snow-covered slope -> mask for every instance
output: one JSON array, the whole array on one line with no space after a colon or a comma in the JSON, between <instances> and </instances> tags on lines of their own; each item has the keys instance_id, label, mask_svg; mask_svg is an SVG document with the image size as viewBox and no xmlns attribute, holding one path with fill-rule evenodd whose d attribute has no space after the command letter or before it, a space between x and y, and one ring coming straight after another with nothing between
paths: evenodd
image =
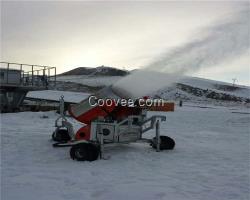
<instances>
[{"instance_id":1,"label":"snow-covered slope","mask_svg":"<svg viewBox=\"0 0 250 200\"><path fill-rule=\"evenodd\" d=\"M69 75L80 75L97 76L124 76L128 74L130 72L128 71L106 66L100 66L95 68L83 67L79 67L66 72L60 75L66 76Z\"/></svg>"},{"instance_id":2,"label":"snow-covered slope","mask_svg":"<svg viewBox=\"0 0 250 200\"><path fill-rule=\"evenodd\" d=\"M1 114L1 200L46 200L50 199L57 200L104 200L109 199L130 200L209 200L213 199L220 200L249 200L249 125L250 115L236 112L249 112L249 110L236 108L232 111L228 108L216 107L214 109L183 106L172 113L167 113L167 122L161 125L161 134L170 136L176 140L176 148L172 151L155 152L148 144L140 144L118 145L106 148L107 155L112 157L108 160L99 160L92 162L79 162L71 160L69 156L69 148L53 148L50 138L54 128L54 121L57 116L54 112L25 112ZM149 138L153 137L154 133L149 131L145 136Z\"/></svg>"},{"instance_id":3,"label":"snow-covered slope","mask_svg":"<svg viewBox=\"0 0 250 200\"><path fill-rule=\"evenodd\" d=\"M246 103L250 103L250 87L237 85L233 85L228 83L211 80L193 77L185 77L172 86L161 89L153 94L157 96L165 99L174 100L183 100L190 101L211 102L222 101L226 103L231 102Z\"/></svg>"},{"instance_id":4,"label":"snow-covered slope","mask_svg":"<svg viewBox=\"0 0 250 200\"><path fill-rule=\"evenodd\" d=\"M99 86L106 86L110 85L114 83L123 77L121 76L97 76L79 75L68 75L66 76L60 76L56 79L59 81L70 82L79 83L85 85L94 87Z\"/></svg>"},{"instance_id":5,"label":"snow-covered slope","mask_svg":"<svg viewBox=\"0 0 250 200\"><path fill-rule=\"evenodd\" d=\"M250 88L249 86L237 85L233 85L229 83L218 81L201 78L193 77L186 77L180 81L180 83L188 85L202 89L207 90L205 89L210 89L216 91L225 93L233 95L240 97L250 98Z\"/></svg>"},{"instance_id":6,"label":"snow-covered slope","mask_svg":"<svg viewBox=\"0 0 250 200\"><path fill-rule=\"evenodd\" d=\"M229 83L200 78L192 77L183 77L182 79L178 79L178 82L173 84L171 86L164 86L164 81L159 90L158 90L153 93L147 95L155 96L163 98L170 100L181 100L179 99L190 101L213 101L215 100L239 102L248 103L250 102L250 87L246 86L237 85L233 85ZM92 76L77 75L73 76L62 76L58 78L58 80L67 82L71 82L80 83L84 85L91 86L100 86L102 87L116 83L119 80L124 77L116 76ZM166 85L167 85L168 81L166 76ZM142 83L142 88L144 87Z\"/></svg>"},{"instance_id":7,"label":"snow-covered slope","mask_svg":"<svg viewBox=\"0 0 250 200\"><path fill-rule=\"evenodd\" d=\"M50 90L43 90L39 91L31 91L27 93L26 97L28 98L35 99L50 100L54 101L58 101L61 97L62 96L64 97L64 101L67 102L74 103L78 103L82 101L82 100L87 98L90 94L89 93L75 92L66 91Z\"/></svg>"}]
</instances>

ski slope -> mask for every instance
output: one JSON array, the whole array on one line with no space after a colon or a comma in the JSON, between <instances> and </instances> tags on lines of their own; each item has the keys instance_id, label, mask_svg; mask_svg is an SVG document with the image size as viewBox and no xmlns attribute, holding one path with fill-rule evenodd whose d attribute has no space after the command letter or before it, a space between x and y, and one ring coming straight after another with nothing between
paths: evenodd
<instances>
[{"instance_id":1,"label":"ski slope","mask_svg":"<svg viewBox=\"0 0 250 200\"><path fill-rule=\"evenodd\" d=\"M194 101L200 100L205 101L214 101L205 97L201 98L193 95L182 90L176 87L175 83L169 84L169 75L157 74L156 71L154 77L151 72L144 73L144 77L139 77L139 76L134 79L138 82L134 83L130 80L128 88L129 92L135 88L138 88L136 93L139 91L146 90L149 86L155 89L152 94L156 94L161 97L171 100L176 100L176 95L181 95L184 99ZM183 78L178 78L176 83L183 84L196 88L204 90L208 90L213 91L217 93L231 95L237 97L250 99L250 86L234 85L234 86L230 83L212 80L201 78L186 76L181 77ZM125 77L119 76L100 76L72 75L62 76L58 77L58 80L67 82L71 82L78 83L89 86L107 86L115 83ZM149 85L145 86L145 80L150 80ZM147 95L151 95L151 93L147 93ZM142 82L139 81L141 78Z\"/></svg>"},{"instance_id":2,"label":"ski slope","mask_svg":"<svg viewBox=\"0 0 250 200\"><path fill-rule=\"evenodd\" d=\"M64 97L64 101L67 102L74 103L78 103L82 101L84 99L89 98L87 97L91 94L87 93L79 92L66 91L50 90L49 90L42 90L38 91L29 91L26 96L28 98L35 99L48 100L55 101L59 101L62 95Z\"/></svg>"},{"instance_id":3,"label":"ski slope","mask_svg":"<svg viewBox=\"0 0 250 200\"><path fill-rule=\"evenodd\" d=\"M179 109L172 113L167 113L167 122L161 125L161 133L175 139L177 145L173 151L165 151L157 153L146 144L117 145L110 147L106 147L106 154L111 156L109 160L99 160L92 162L79 162L71 160L69 156L69 148L53 148L50 138L54 128L54 121L58 115L54 112L25 112L1 114L1 189L1 200L46 200L50 199L57 200L77 200L81 199L88 200L128 200L212 200L249 200L249 130L250 110L243 107L236 107L232 108L220 107L201 108L194 105L185 105ZM149 138L153 137L154 132L149 132L145 136ZM164 113L149 113L153 114L166 114Z\"/></svg>"},{"instance_id":4,"label":"ski slope","mask_svg":"<svg viewBox=\"0 0 250 200\"><path fill-rule=\"evenodd\" d=\"M79 75L68 75L66 76L61 76L57 77L58 82L59 81L70 82L79 83L85 85L94 87L99 86L108 86L114 83L120 79L124 77L122 76L97 76Z\"/></svg>"},{"instance_id":5,"label":"ski slope","mask_svg":"<svg viewBox=\"0 0 250 200\"><path fill-rule=\"evenodd\" d=\"M210 89L217 92L220 92L228 94L237 96L239 97L250 98L250 86L238 85L237 84L233 85L229 83L225 82L212 80L203 78L193 77L187 77L187 76L180 80L180 83L188 85L202 89L207 90L205 89ZM231 90L233 87L235 87L235 89Z\"/></svg>"}]
</instances>

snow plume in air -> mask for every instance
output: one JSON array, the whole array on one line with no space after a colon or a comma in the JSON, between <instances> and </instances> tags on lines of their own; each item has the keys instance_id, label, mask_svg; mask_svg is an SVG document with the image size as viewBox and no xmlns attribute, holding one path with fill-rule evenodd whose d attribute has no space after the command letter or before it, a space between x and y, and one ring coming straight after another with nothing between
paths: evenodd
<instances>
[{"instance_id":1,"label":"snow plume in air","mask_svg":"<svg viewBox=\"0 0 250 200\"><path fill-rule=\"evenodd\" d=\"M165 73L161 73L156 71L141 70L135 72L130 75L123 78L114 84L113 84L112 88L115 93L119 96L125 98L141 98L141 97L149 95L158 90L169 85L170 85L178 80L178 76Z\"/></svg>"},{"instance_id":2,"label":"snow plume in air","mask_svg":"<svg viewBox=\"0 0 250 200\"><path fill-rule=\"evenodd\" d=\"M206 33L200 35L204 35L202 38L198 38L192 41L181 47L175 49L171 52L164 54L157 60L149 64L146 68L155 70L161 72L174 73L181 74L185 74L189 72L193 72L201 68L209 67L236 58L240 55L248 50L249 46L249 23L250 11L248 10L236 14L233 18L218 24L205 30Z\"/></svg>"},{"instance_id":3,"label":"snow plume in air","mask_svg":"<svg viewBox=\"0 0 250 200\"><path fill-rule=\"evenodd\" d=\"M249 48L249 22L250 10L244 10L225 20L205 29L190 42L180 47L178 47L169 52L164 53L157 59L138 71L118 81L113 87L114 89L122 91L127 96L138 97L152 93L177 81L180 76L200 70L198 69L214 66L223 62L226 62L236 58L247 51Z\"/></svg>"}]
</instances>

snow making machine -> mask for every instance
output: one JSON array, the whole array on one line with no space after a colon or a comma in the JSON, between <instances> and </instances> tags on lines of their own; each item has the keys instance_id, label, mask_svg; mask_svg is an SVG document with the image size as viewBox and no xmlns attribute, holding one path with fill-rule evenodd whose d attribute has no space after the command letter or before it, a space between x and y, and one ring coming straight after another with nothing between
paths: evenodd
<instances>
[{"instance_id":1,"label":"snow making machine","mask_svg":"<svg viewBox=\"0 0 250 200\"><path fill-rule=\"evenodd\" d=\"M55 147L71 146L70 153L70 157L75 160L82 161L93 161L99 158L105 159L104 150L104 146L115 143L148 142L157 151L168 149L169 150L174 148L175 142L172 138L160 135L160 123L166 121L166 116L162 115L154 115L150 117L146 117L147 110L152 110L152 107L143 106L145 107L139 106L136 102L131 106L123 106L118 103L116 103L111 99L121 99L121 97L111 86L103 89L96 93L92 103L90 103L90 98L84 100L78 104L71 105L68 111L71 116L78 121L86 125L82 127L75 133L73 129L73 126L69 121L64 114L64 107L63 96L60 101L60 115L55 123L56 129L52 135L52 139L57 142L52 145ZM155 137L148 139L142 137L143 133L155 128ZM165 103L163 111L174 111L174 103ZM104 101L103 105L97 104L96 101L97 97L99 99L110 99L110 101Z\"/></svg>"}]
</instances>

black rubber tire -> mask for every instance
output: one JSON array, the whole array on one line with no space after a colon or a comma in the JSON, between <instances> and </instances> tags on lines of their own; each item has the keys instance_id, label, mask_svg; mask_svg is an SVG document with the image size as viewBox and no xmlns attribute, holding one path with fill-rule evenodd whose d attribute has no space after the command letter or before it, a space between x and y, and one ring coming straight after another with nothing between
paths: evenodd
<instances>
[{"instance_id":1,"label":"black rubber tire","mask_svg":"<svg viewBox=\"0 0 250 200\"><path fill-rule=\"evenodd\" d=\"M56 141L57 142L67 142L71 140L71 138L69 134L67 129L58 129L54 131L52 135L52 140Z\"/></svg>"},{"instance_id":2,"label":"black rubber tire","mask_svg":"<svg viewBox=\"0 0 250 200\"><path fill-rule=\"evenodd\" d=\"M74 160L76 159L78 161L92 161L97 160L100 153L100 149L97 145L90 143L81 143L79 144L73 145L70 150L70 157Z\"/></svg>"},{"instance_id":3,"label":"black rubber tire","mask_svg":"<svg viewBox=\"0 0 250 200\"><path fill-rule=\"evenodd\" d=\"M170 150L174 149L175 145L175 141L171 138L167 136L160 136L160 150ZM155 149L156 149L156 138L155 136L152 140L151 146Z\"/></svg>"}]
</instances>

